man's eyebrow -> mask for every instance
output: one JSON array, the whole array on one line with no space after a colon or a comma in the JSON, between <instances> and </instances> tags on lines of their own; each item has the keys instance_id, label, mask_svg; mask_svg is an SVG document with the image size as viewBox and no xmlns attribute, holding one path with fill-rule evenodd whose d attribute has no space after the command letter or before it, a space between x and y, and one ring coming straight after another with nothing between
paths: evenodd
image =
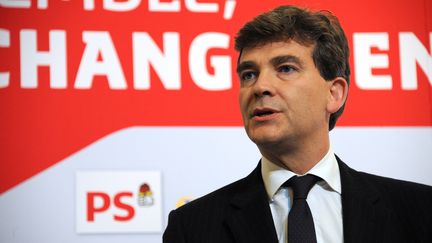
<instances>
[{"instance_id":1,"label":"man's eyebrow","mask_svg":"<svg viewBox=\"0 0 432 243\"><path fill-rule=\"evenodd\" d=\"M303 61L298 58L297 56L289 55L280 55L282 56L277 56L272 58L270 61L271 62L273 66L277 66L284 63L289 62L294 63L300 66L301 67L303 67Z\"/></svg>"},{"instance_id":2,"label":"man's eyebrow","mask_svg":"<svg viewBox=\"0 0 432 243\"><path fill-rule=\"evenodd\" d=\"M302 67L304 66L304 62L297 57L298 56L290 55L282 55L274 57L270 60L270 61L273 66L277 66L281 64L289 62L294 63ZM250 69L256 69L257 67L256 63L252 61L245 61L240 63L239 63L237 67L237 74L240 74L243 70Z\"/></svg>"},{"instance_id":3,"label":"man's eyebrow","mask_svg":"<svg viewBox=\"0 0 432 243\"><path fill-rule=\"evenodd\" d=\"M251 61L246 61L239 63L237 67L237 74L240 74L243 70L250 69L255 69L257 65L256 66L255 62Z\"/></svg>"}]
</instances>

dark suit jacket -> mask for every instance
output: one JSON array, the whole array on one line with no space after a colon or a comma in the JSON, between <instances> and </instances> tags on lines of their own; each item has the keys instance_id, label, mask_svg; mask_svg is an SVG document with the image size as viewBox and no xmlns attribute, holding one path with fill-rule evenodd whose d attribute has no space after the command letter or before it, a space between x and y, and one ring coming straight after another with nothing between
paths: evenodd
<instances>
[{"instance_id":1,"label":"dark suit jacket","mask_svg":"<svg viewBox=\"0 0 432 243\"><path fill-rule=\"evenodd\" d=\"M432 187L419 184L381 177L356 171L350 168L338 158L341 177L342 191L343 229L345 243L360 242L364 243L375 242L404 242L432 242ZM183 206L170 213L168 225L163 236L163 243L210 243L241 242L278 243L277 237L263 181L259 164L251 174L244 178Z\"/></svg>"}]
</instances>

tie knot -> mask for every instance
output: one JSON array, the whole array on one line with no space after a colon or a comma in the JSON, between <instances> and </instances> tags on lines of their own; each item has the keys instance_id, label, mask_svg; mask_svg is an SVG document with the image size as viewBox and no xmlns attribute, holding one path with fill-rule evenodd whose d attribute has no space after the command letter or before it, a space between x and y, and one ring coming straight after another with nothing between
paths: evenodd
<instances>
[{"instance_id":1,"label":"tie knot","mask_svg":"<svg viewBox=\"0 0 432 243\"><path fill-rule=\"evenodd\" d=\"M316 182L320 180L320 178L314 175L308 174L307 175L301 176L295 176L291 177L288 181L284 183L284 187L285 186L291 187L293 191L293 195L294 199L306 199L308 194L310 190Z\"/></svg>"}]
</instances>

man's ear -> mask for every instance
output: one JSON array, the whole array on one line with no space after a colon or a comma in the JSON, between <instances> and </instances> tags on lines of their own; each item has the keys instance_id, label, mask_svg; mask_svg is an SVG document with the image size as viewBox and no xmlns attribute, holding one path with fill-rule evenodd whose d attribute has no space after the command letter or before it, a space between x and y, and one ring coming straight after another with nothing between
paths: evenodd
<instances>
[{"instance_id":1,"label":"man's ear","mask_svg":"<svg viewBox=\"0 0 432 243\"><path fill-rule=\"evenodd\" d=\"M342 107L346 100L348 95L348 84L345 78L341 77L337 77L331 81L328 81L329 89L329 96L327 105L326 110L331 114L336 112Z\"/></svg>"}]
</instances>

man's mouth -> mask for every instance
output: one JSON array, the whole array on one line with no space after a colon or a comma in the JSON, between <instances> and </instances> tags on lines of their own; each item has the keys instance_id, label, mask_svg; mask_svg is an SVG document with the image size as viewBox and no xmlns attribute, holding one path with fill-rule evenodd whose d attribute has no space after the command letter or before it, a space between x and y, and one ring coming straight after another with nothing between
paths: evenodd
<instances>
[{"instance_id":1,"label":"man's mouth","mask_svg":"<svg viewBox=\"0 0 432 243\"><path fill-rule=\"evenodd\" d=\"M274 114L278 113L278 111L270 108L257 108L255 109L254 110L252 116L253 119L257 119L259 120L272 117Z\"/></svg>"}]
</instances>

